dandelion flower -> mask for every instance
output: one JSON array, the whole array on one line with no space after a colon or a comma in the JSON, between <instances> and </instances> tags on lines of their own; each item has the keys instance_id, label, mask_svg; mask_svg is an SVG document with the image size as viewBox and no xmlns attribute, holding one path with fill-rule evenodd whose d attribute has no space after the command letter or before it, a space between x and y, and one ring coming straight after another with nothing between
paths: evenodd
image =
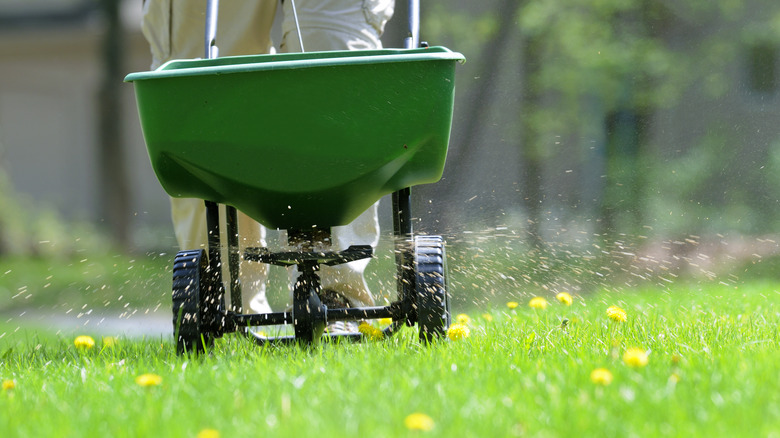
<instances>
[{"instance_id":1,"label":"dandelion flower","mask_svg":"<svg viewBox=\"0 0 780 438\"><path fill-rule=\"evenodd\" d=\"M103 346L107 348L111 348L115 347L118 343L118 339L115 337L111 336L107 336L102 338L102 342Z\"/></svg>"},{"instance_id":2,"label":"dandelion flower","mask_svg":"<svg viewBox=\"0 0 780 438\"><path fill-rule=\"evenodd\" d=\"M391 318L383 318L379 319L379 324L384 325L390 325L393 323L393 319Z\"/></svg>"},{"instance_id":3,"label":"dandelion flower","mask_svg":"<svg viewBox=\"0 0 780 438\"><path fill-rule=\"evenodd\" d=\"M457 341L466 338L470 336L470 331L469 327L464 324L460 323L453 323L449 328L447 332L447 337L452 340Z\"/></svg>"},{"instance_id":4,"label":"dandelion flower","mask_svg":"<svg viewBox=\"0 0 780 438\"><path fill-rule=\"evenodd\" d=\"M95 342L93 338L89 336L83 335L75 338L74 343L75 347L80 350L87 350L92 348L95 346Z\"/></svg>"},{"instance_id":5,"label":"dandelion flower","mask_svg":"<svg viewBox=\"0 0 780 438\"><path fill-rule=\"evenodd\" d=\"M470 323L471 322L471 318L466 314L465 313L461 313L456 316L456 321L457 323L466 325Z\"/></svg>"},{"instance_id":6,"label":"dandelion flower","mask_svg":"<svg viewBox=\"0 0 780 438\"><path fill-rule=\"evenodd\" d=\"M426 414L420 413L414 413L407 416L404 421L405 426L410 430L430 431L434 428L435 424L432 418Z\"/></svg>"},{"instance_id":7,"label":"dandelion flower","mask_svg":"<svg viewBox=\"0 0 780 438\"><path fill-rule=\"evenodd\" d=\"M617 306L610 306L606 312L608 317L612 320L618 322L625 322L627 319L627 314L625 310Z\"/></svg>"},{"instance_id":8,"label":"dandelion flower","mask_svg":"<svg viewBox=\"0 0 780 438\"><path fill-rule=\"evenodd\" d=\"M366 322L362 322L358 327L358 330L362 335L371 340L381 340L384 336L383 332L379 329L374 327Z\"/></svg>"},{"instance_id":9,"label":"dandelion flower","mask_svg":"<svg viewBox=\"0 0 780 438\"><path fill-rule=\"evenodd\" d=\"M569 293L565 292L561 292L556 295L557 300L563 304L567 306L571 306L573 302L573 298Z\"/></svg>"},{"instance_id":10,"label":"dandelion flower","mask_svg":"<svg viewBox=\"0 0 780 438\"><path fill-rule=\"evenodd\" d=\"M519 303L515 301L509 301L511 302L507 302L506 305L509 309L516 309L519 305Z\"/></svg>"},{"instance_id":11,"label":"dandelion flower","mask_svg":"<svg viewBox=\"0 0 780 438\"><path fill-rule=\"evenodd\" d=\"M648 362L648 356L645 350L638 348L630 348L623 354L623 361L628 365L635 368L647 366Z\"/></svg>"},{"instance_id":12,"label":"dandelion flower","mask_svg":"<svg viewBox=\"0 0 780 438\"><path fill-rule=\"evenodd\" d=\"M196 438L220 438L220 434L218 430L207 428L202 430L197 434Z\"/></svg>"},{"instance_id":13,"label":"dandelion flower","mask_svg":"<svg viewBox=\"0 0 780 438\"><path fill-rule=\"evenodd\" d=\"M489 313L483 313L482 316L483 319L488 322L492 322L493 320L493 316Z\"/></svg>"},{"instance_id":14,"label":"dandelion flower","mask_svg":"<svg viewBox=\"0 0 780 438\"><path fill-rule=\"evenodd\" d=\"M613 380L613 376L611 372L607 369L603 368L598 368L591 371L590 378L593 383L606 386L610 384Z\"/></svg>"},{"instance_id":15,"label":"dandelion flower","mask_svg":"<svg viewBox=\"0 0 780 438\"><path fill-rule=\"evenodd\" d=\"M2 383L2 390L6 391L11 390L13 390L15 387L15 381L13 380L4 380Z\"/></svg>"},{"instance_id":16,"label":"dandelion flower","mask_svg":"<svg viewBox=\"0 0 780 438\"><path fill-rule=\"evenodd\" d=\"M546 309L548 305L548 303L546 299L542 297L533 297L529 302L529 306L532 308L542 310Z\"/></svg>"},{"instance_id":17,"label":"dandelion flower","mask_svg":"<svg viewBox=\"0 0 780 438\"><path fill-rule=\"evenodd\" d=\"M155 386L159 386L162 382L162 377L158 375L150 373L146 373L148 374L143 374L136 377L135 382L139 385L144 387Z\"/></svg>"}]
</instances>

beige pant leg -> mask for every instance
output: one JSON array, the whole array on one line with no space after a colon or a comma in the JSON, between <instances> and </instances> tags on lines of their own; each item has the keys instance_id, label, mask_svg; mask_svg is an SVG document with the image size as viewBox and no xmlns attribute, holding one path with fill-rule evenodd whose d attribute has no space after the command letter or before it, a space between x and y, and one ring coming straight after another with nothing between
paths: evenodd
<instances>
[{"instance_id":1,"label":"beige pant leg","mask_svg":"<svg viewBox=\"0 0 780 438\"><path fill-rule=\"evenodd\" d=\"M174 226L174 230L180 249L185 250L192 249L207 248L206 211L204 201L200 199L186 198L170 198L172 219ZM262 263L248 262L241 262L240 269L240 280L242 284L242 303L243 309L250 309L255 312L267 313L271 311L266 295L266 283L268 266ZM266 232L265 228L241 212L238 212L239 244L239 250L242 255L247 247L266 246ZM228 238L227 232L225 206L220 204L220 240L224 249ZM228 285L229 275L227 263L223 263L223 279ZM223 261L228 260L228 253L223 250L221 257Z\"/></svg>"},{"instance_id":2,"label":"beige pant leg","mask_svg":"<svg viewBox=\"0 0 780 438\"><path fill-rule=\"evenodd\" d=\"M386 22L392 17L394 5L394 0L295 0L304 50L311 51L376 49L381 48L380 38ZM374 299L364 279L364 272L369 260L359 260L348 264L331 267L322 265L320 273L323 288L337 291L348 299L353 306L369 306L374 304ZM334 249L342 250L351 245L370 245L376 248L379 238L379 226L377 212L378 203L376 203L349 225L333 228L332 233ZM290 1L283 3L284 11L284 20L282 26L283 38L280 48L281 52L296 52L301 50Z\"/></svg>"},{"instance_id":3,"label":"beige pant leg","mask_svg":"<svg viewBox=\"0 0 780 438\"><path fill-rule=\"evenodd\" d=\"M145 0L143 6L142 31L150 45L153 57L152 70L172 59L203 58L205 51L204 42L206 1L184 0ZM273 48L270 32L278 0L226 0L221 2L218 13L217 42L220 56L226 56L269 53Z\"/></svg>"},{"instance_id":4,"label":"beige pant leg","mask_svg":"<svg viewBox=\"0 0 780 438\"><path fill-rule=\"evenodd\" d=\"M296 0L295 4L301 29L304 49L310 51L377 49L382 47L380 39L386 23L392 16L394 9L394 0ZM282 40L279 51L286 52L297 52L301 51L292 10L292 2L283 2L284 18L282 25Z\"/></svg>"},{"instance_id":5,"label":"beige pant leg","mask_svg":"<svg viewBox=\"0 0 780 438\"><path fill-rule=\"evenodd\" d=\"M204 56L205 2L188 0L146 0L144 4L142 30L150 44L153 57L153 69L172 59L198 58ZM277 0L255 0L247 1L227 0L220 3L218 14L217 45L221 56L267 53L272 49L270 31L277 4ZM171 198L172 219L177 240L181 250L203 248L207 246L205 203L199 199ZM265 313L271 311L265 292L268 265L258 263L242 262L240 279L243 287L243 308ZM239 247L241 251L248 246L265 246L265 230L260 224L239 212ZM222 205L221 243L227 241L224 210ZM227 263L223 263L223 277L228 280ZM223 260L227 260L227 254L223 253Z\"/></svg>"}]
</instances>

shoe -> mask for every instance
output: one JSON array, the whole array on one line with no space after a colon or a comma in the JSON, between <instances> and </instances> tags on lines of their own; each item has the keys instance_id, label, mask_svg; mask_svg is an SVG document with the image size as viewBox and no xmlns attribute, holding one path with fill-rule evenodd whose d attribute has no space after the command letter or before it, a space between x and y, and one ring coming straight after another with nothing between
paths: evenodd
<instances>
[{"instance_id":1,"label":"shoe","mask_svg":"<svg viewBox=\"0 0 780 438\"><path fill-rule=\"evenodd\" d=\"M346 297L335 291L331 289L323 289L319 294L320 301L329 308L345 308L352 307Z\"/></svg>"},{"instance_id":2,"label":"shoe","mask_svg":"<svg viewBox=\"0 0 780 438\"><path fill-rule=\"evenodd\" d=\"M346 308L351 307L348 300L344 296L333 290L329 289L324 289L319 294L320 301L329 308ZM334 321L326 326L325 332L332 335L339 335L359 333L358 327L358 323L353 321Z\"/></svg>"},{"instance_id":3,"label":"shoe","mask_svg":"<svg viewBox=\"0 0 780 438\"><path fill-rule=\"evenodd\" d=\"M336 321L327 325L325 329L325 333L332 335L340 335L355 334L359 333L358 326L357 322L349 321Z\"/></svg>"}]
</instances>

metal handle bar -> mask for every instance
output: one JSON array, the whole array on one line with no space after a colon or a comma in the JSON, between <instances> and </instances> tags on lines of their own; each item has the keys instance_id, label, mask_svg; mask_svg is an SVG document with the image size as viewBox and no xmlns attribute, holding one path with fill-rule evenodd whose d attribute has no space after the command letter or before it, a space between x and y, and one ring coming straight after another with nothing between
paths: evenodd
<instances>
[{"instance_id":1,"label":"metal handle bar","mask_svg":"<svg viewBox=\"0 0 780 438\"><path fill-rule=\"evenodd\" d=\"M208 59L216 58L218 55L218 49L216 45L217 21L219 4L219 0L207 0L206 12L205 35L205 58Z\"/></svg>"},{"instance_id":2,"label":"metal handle bar","mask_svg":"<svg viewBox=\"0 0 780 438\"><path fill-rule=\"evenodd\" d=\"M408 5L408 14L407 18L408 28L408 32L407 36L404 40L404 48L411 49L419 47L420 14L420 7L419 0L409 0Z\"/></svg>"}]
</instances>

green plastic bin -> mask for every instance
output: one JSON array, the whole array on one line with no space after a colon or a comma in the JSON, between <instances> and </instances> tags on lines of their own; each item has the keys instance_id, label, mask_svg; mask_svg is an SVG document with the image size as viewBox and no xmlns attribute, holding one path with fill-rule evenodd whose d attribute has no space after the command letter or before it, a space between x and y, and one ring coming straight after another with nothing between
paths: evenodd
<instances>
[{"instance_id":1,"label":"green plastic bin","mask_svg":"<svg viewBox=\"0 0 780 438\"><path fill-rule=\"evenodd\" d=\"M465 57L440 46L421 49L398 49L295 53L170 61L154 71L129 74L125 80L134 83L141 122L151 164L164 190L173 197L193 197L231 205L270 228L300 229L348 224L382 196L406 187L439 181L443 171L452 121L455 65Z\"/></svg>"}]
</instances>

